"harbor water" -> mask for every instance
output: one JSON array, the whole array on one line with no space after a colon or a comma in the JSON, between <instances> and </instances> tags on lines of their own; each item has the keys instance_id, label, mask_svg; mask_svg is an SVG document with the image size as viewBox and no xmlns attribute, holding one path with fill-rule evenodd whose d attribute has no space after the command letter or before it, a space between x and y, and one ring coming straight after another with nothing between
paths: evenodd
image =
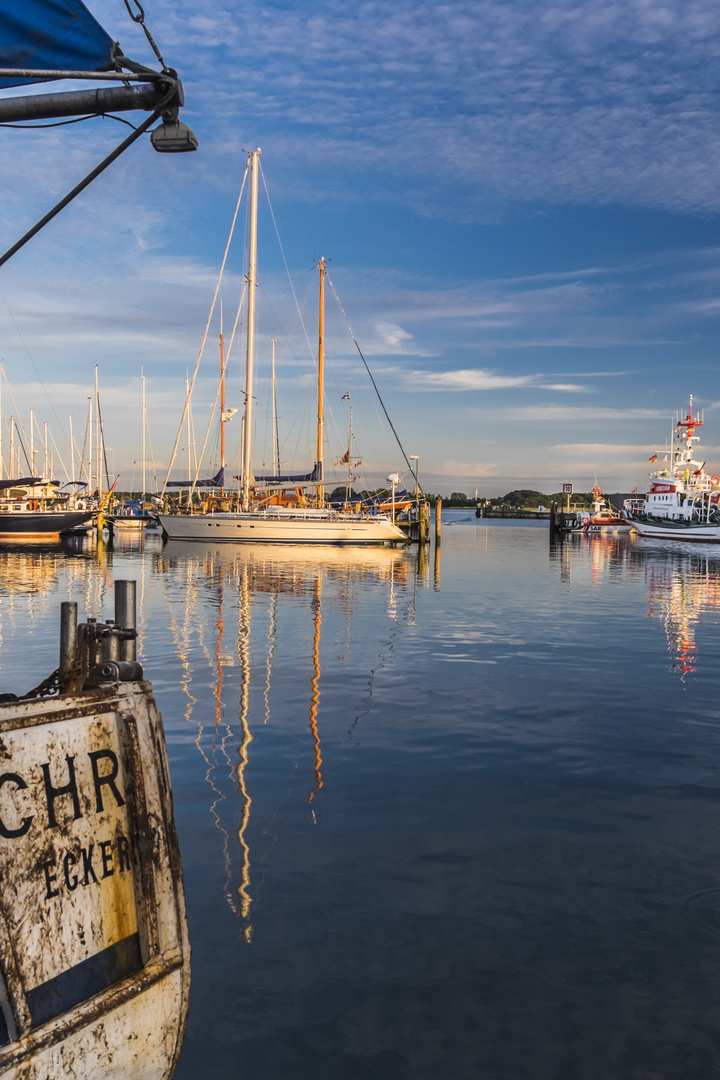
<instances>
[{"instance_id":1,"label":"harbor water","mask_svg":"<svg viewBox=\"0 0 720 1080\"><path fill-rule=\"evenodd\" d=\"M648 541L629 536L573 536L550 542L547 523L477 520L470 511L444 511L441 548L350 549L163 543L159 535L118 536L112 549L78 537L52 547L0 547L0 660L3 692L24 693L56 667L59 602L76 599L82 616L109 610L114 579L137 580L139 656L165 722L193 951L189 1023L176 1077L256 1080L496 1080L703 1080L720 1076L720 665L720 548Z\"/></svg>"}]
</instances>

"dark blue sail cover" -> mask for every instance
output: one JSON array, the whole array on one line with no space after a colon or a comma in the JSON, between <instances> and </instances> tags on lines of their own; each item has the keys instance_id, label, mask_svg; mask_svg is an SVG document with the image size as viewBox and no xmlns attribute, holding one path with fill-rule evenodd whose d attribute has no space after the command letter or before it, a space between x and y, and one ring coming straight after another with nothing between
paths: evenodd
<instances>
[{"instance_id":1,"label":"dark blue sail cover","mask_svg":"<svg viewBox=\"0 0 720 1080\"><path fill-rule=\"evenodd\" d=\"M323 471L320 463L316 463L311 473L299 474L287 474L256 476L254 478L256 483L275 484L300 483L318 483L323 481ZM237 476L233 479L241 479L241 477Z\"/></svg>"},{"instance_id":2,"label":"dark blue sail cover","mask_svg":"<svg viewBox=\"0 0 720 1080\"><path fill-rule=\"evenodd\" d=\"M214 477L210 478L194 480L168 480L166 486L170 488L220 488L224 487L224 468L221 467Z\"/></svg>"},{"instance_id":3,"label":"dark blue sail cover","mask_svg":"<svg viewBox=\"0 0 720 1080\"><path fill-rule=\"evenodd\" d=\"M0 68L51 70L93 71L106 69L111 66L112 40L80 0L0 0ZM0 78L0 88L48 80Z\"/></svg>"}]
</instances>

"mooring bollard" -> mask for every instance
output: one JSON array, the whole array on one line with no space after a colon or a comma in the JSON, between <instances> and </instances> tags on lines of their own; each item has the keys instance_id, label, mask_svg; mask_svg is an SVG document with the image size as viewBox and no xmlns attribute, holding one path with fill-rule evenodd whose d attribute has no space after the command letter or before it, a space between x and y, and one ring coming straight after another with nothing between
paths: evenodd
<instances>
[{"instance_id":1,"label":"mooring bollard","mask_svg":"<svg viewBox=\"0 0 720 1080\"><path fill-rule=\"evenodd\" d=\"M132 580L117 580L115 584L115 622L123 630L136 630L136 582ZM120 660L136 661L136 637L123 637L120 646Z\"/></svg>"},{"instance_id":2,"label":"mooring bollard","mask_svg":"<svg viewBox=\"0 0 720 1080\"><path fill-rule=\"evenodd\" d=\"M60 647L58 678L60 686L64 686L75 663L77 654L77 602L63 601L61 606Z\"/></svg>"}]
</instances>

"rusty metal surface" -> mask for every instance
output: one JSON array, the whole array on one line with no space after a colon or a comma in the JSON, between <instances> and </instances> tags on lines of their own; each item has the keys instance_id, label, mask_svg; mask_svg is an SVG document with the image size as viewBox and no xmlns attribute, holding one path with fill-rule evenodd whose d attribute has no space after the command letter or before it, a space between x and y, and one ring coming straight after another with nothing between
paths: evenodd
<instances>
[{"instance_id":1,"label":"rusty metal surface","mask_svg":"<svg viewBox=\"0 0 720 1080\"><path fill-rule=\"evenodd\" d=\"M0 1080L40 1076L164 1078L172 1074L184 1034L189 990L189 948L180 856L174 825L164 733L148 682L104 686L78 695L0 706L0 969L6 997L5 1012L12 1042L0 1048ZM104 972L103 958L133 954L137 940L137 970L114 980L59 1014L49 1012L55 996L74 992L75 972ZM146 1047L140 1072L130 1053L136 1039Z\"/></svg>"}]
</instances>

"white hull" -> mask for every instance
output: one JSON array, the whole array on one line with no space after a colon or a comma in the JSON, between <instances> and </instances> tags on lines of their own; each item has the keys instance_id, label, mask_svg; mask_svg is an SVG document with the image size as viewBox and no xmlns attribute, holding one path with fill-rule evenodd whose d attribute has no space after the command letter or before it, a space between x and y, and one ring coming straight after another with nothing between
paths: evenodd
<instances>
[{"instance_id":1,"label":"white hull","mask_svg":"<svg viewBox=\"0 0 720 1080\"><path fill-rule=\"evenodd\" d=\"M111 521L114 529L137 532L147 528L152 528L156 527L156 522L154 518L130 517L113 517L105 519Z\"/></svg>"},{"instance_id":2,"label":"white hull","mask_svg":"<svg viewBox=\"0 0 720 1080\"><path fill-rule=\"evenodd\" d=\"M0 1080L43 1078L85 1080L169 1080L179 1056L188 1008L190 951L179 848L175 830L164 731L149 682L142 681L142 668L127 655L108 665L110 634L134 630L135 592L124 609L116 581L115 619L110 623L76 625L75 605L63 605L61 644L62 691L56 696L23 698L0 703L0 744L3 748L2 797L0 807ZM115 656L126 644L116 638Z\"/></svg>"},{"instance_id":3,"label":"white hull","mask_svg":"<svg viewBox=\"0 0 720 1080\"><path fill-rule=\"evenodd\" d=\"M642 536L685 542L705 542L720 543L720 525L693 523L686 524L668 525L641 520L632 516L631 523L636 532Z\"/></svg>"},{"instance_id":4,"label":"white hull","mask_svg":"<svg viewBox=\"0 0 720 1080\"><path fill-rule=\"evenodd\" d=\"M584 531L590 534L628 534L633 530L634 526L629 523L591 523L584 528Z\"/></svg>"},{"instance_id":5,"label":"white hull","mask_svg":"<svg viewBox=\"0 0 720 1080\"><path fill-rule=\"evenodd\" d=\"M159 520L169 539L174 540L252 542L259 543L373 544L407 542L405 534L386 517L348 516L317 513L278 515L248 512L231 513L178 515L158 514Z\"/></svg>"}]
</instances>

